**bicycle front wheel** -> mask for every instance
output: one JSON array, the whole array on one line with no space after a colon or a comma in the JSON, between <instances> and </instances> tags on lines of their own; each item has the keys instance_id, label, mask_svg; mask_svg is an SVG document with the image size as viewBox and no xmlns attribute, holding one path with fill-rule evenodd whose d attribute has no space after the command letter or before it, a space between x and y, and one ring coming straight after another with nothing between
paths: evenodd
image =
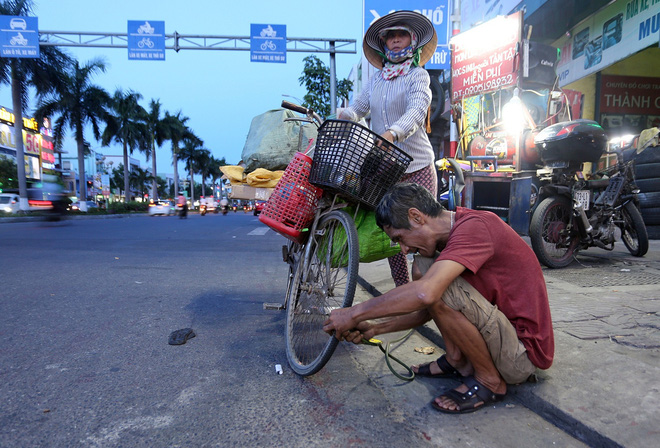
<instances>
[{"instance_id":1,"label":"bicycle front wheel","mask_svg":"<svg viewBox=\"0 0 660 448\"><path fill-rule=\"evenodd\" d=\"M293 370L299 375L308 376L318 372L326 363L333 353L338 343L337 339L323 331L323 325L332 310L351 306L356 288L359 258L358 238L354 223L350 216L342 210L335 210L321 218L315 231L309 238L305 250L305 256L297 264L292 284L288 291L287 304L286 344L288 362Z\"/></svg>"}]
</instances>

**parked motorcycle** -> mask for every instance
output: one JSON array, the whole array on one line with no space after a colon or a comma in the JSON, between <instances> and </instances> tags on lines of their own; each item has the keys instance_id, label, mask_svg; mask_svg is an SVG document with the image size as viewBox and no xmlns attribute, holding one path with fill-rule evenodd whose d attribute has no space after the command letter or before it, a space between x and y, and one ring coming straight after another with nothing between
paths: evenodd
<instances>
[{"instance_id":1,"label":"parked motorcycle","mask_svg":"<svg viewBox=\"0 0 660 448\"><path fill-rule=\"evenodd\" d=\"M576 120L554 124L544 129L535 137L535 145L545 166L537 172L541 185L538 204L532 215L529 233L533 250L542 264L550 268L563 268L571 263L575 254L590 247L597 247L607 250L613 250L618 228L623 243L633 256L641 257L647 253L649 246L648 234L638 207L638 189L635 184L633 165L634 161L624 162L622 150L607 151L607 136L598 123L590 120ZM604 153L616 154L616 163L586 177L582 171L584 162L597 162Z\"/></svg>"}]
</instances>

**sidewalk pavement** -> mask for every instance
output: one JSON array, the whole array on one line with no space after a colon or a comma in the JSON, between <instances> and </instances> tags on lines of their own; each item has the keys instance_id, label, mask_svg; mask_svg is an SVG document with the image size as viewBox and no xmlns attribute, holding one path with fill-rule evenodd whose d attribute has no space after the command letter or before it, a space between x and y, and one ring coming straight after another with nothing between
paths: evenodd
<instances>
[{"instance_id":1,"label":"sidewalk pavement","mask_svg":"<svg viewBox=\"0 0 660 448\"><path fill-rule=\"evenodd\" d=\"M652 240L648 254L642 258L632 257L620 241L611 252L594 248L582 252L568 268L558 270L544 269L555 333L555 361L549 370L537 372L538 382L509 387L509 396L541 417L587 445L602 447L610 446L643 447L655 445L660 435L660 302L660 240ZM386 259L377 262L360 265L359 276L362 297L356 296L356 300L364 300L394 288ZM417 329L418 333L439 347L445 346L437 327L432 322ZM511 421L508 416L500 422L506 428ZM397 351L395 355L405 360L405 353ZM491 412L489 417L497 419L497 411Z\"/></svg>"}]
</instances>

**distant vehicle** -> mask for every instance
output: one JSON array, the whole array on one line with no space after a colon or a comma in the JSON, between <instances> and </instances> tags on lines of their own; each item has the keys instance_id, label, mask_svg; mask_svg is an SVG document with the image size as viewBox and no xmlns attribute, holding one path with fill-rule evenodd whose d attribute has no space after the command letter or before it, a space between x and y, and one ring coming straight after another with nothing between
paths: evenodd
<instances>
[{"instance_id":1,"label":"distant vehicle","mask_svg":"<svg viewBox=\"0 0 660 448\"><path fill-rule=\"evenodd\" d=\"M138 33L141 34L154 34L155 30L155 28L150 25L148 21L147 20L144 24L139 27L138 28Z\"/></svg>"},{"instance_id":2,"label":"distant vehicle","mask_svg":"<svg viewBox=\"0 0 660 448\"><path fill-rule=\"evenodd\" d=\"M10 19L10 27L12 30L17 29L27 30L27 25L25 20L21 18L15 18L17 17Z\"/></svg>"},{"instance_id":3,"label":"distant vehicle","mask_svg":"<svg viewBox=\"0 0 660 448\"><path fill-rule=\"evenodd\" d=\"M56 176L44 174L41 182L27 189L29 210L33 212L45 212L49 219L54 220L59 220L62 215L66 212L66 204L68 200L64 194L62 186L55 182Z\"/></svg>"},{"instance_id":4,"label":"distant vehicle","mask_svg":"<svg viewBox=\"0 0 660 448\"><path fill-rule=\"evenodd\" d=\"M20 209L19 195L11 193L0 193L0 211L7 213L17 213Z\"/></svg>"},{"instance_id":5,"label":"distant vehicle","mask_svg":"<svg viewBox=\"0 0 660 448\"><path fill-rule=\"evenodd\" d=\"M166 200L162 200L157 202L151 203L149 204L148 213L149 216L163 215L166 216L173 215L177 212L173 201Z\"/></svg>"},{"instance_id":6,"label":"distant vehicle","mask_svg":"<svg viewBox=\"0 0 660 448\"><path fill-rule=\"evenodd\" d=\"M218 213L217 203L213 197L209 197L207 198L201 198L200 201L200 208L202 204L203 205L206 206L206 210L207 212Z\"/></svg>"},{"instance_id":7,"label":"distant vehicle","mask_svg":"<svg viewBox=\"0 0 660 448\"><path fill-rule=\"evenodd\" d=\"M265 201L256 201L253 212L254 216L258 216L263 210L264 207L266 203Z\"/></svg>"},{"instance_id":8,"label":"distant vehicle","mask_svg":"<svg viewBox=\"0 0 660 448\"><path fill-rule=\"evenodd\" d=\"M87 210L90 211L96 209L98 209L98 205L93 201L85 201L87 205ZM69 205L69 210L76 211L80 210L80 200Z\"/></svg>"},{"instance_id":9,"label":"distant vehicle","mask_svg":"<svg viewBox=\"0 0 660 448\"><path fill-rule=\"evenodd\" d=\"M10 44L13 45L27 46L28 44L28 40L24 38L22 34L20 32L15 36L13 36L10 40Z\"/></svg>"}]
</instances>

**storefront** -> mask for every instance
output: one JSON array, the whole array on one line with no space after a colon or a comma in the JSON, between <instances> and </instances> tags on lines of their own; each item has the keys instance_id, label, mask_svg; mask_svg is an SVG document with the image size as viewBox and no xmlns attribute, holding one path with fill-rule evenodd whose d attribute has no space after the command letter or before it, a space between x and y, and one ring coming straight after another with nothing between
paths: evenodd
<instances>
[{"instance_id":1,"label":"storefront","mask_svg":"<svg viewBox=\"0 0 660 448\"><path fill-rule=\"evenodd\" d=\"M554 45L561 49L561 58L557 69L560 87L582 92L583 102L582 117L596 120L606 129L611 137L627 134L636 134L645 129L660 126L660 48L658 48L660 36L660 1L617 1L599 10L565 33Z\"/></svg>"},{"instance_id":2,"label":"storefront","mask_svg":"<svg viewBox=\"0 0 660 448\"><path fill-rule=\"evenodd\" d=\"M43 172L42 167L41 153L42 147L42 137L36 122L33 118L29 118L23 117L23 144L26 179L30 182L38 181L42 179ZM16 161L16 144L14 130L14 114L4 108L0 108L0 155L4 155Z\"/></svg>"}]
</instances>

